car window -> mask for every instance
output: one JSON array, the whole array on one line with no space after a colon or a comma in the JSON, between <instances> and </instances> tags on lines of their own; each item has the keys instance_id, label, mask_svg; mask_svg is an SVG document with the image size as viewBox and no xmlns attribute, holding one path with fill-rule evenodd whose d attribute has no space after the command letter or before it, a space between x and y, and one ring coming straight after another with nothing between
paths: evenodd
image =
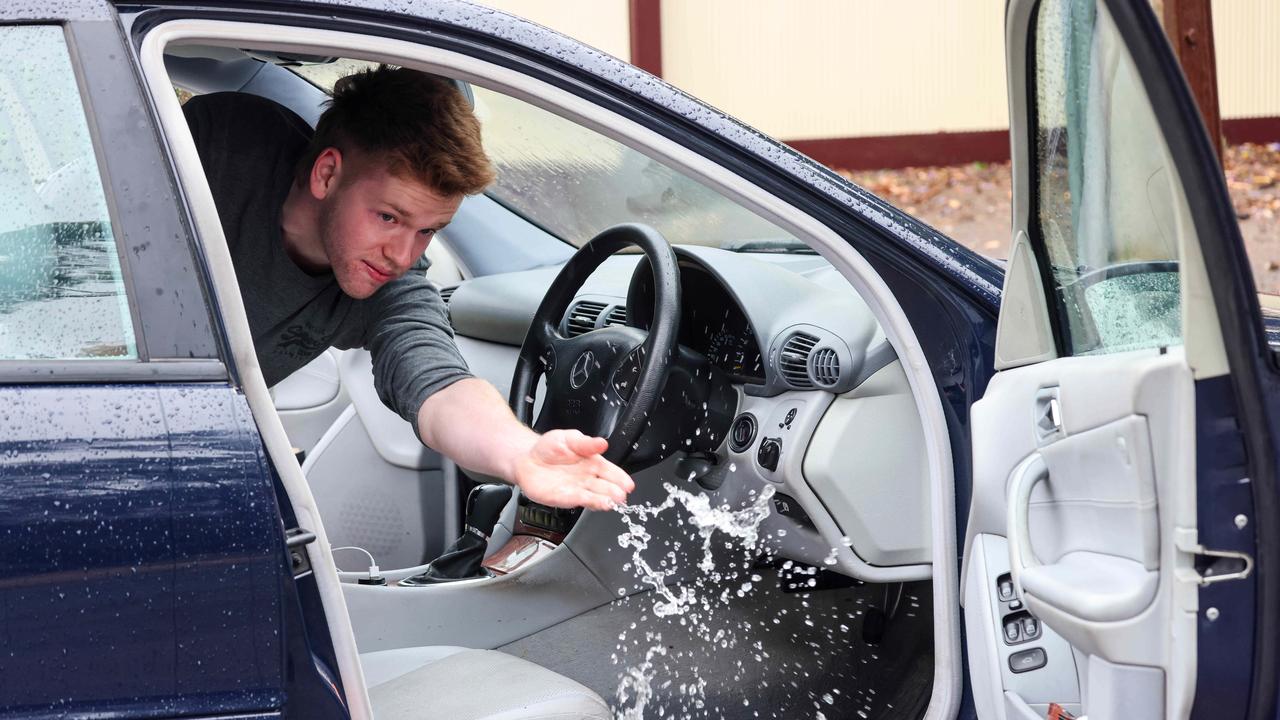
<instances>
[{"instance_id":1,"label":"car window","mask_svg":"<svg viewBox=\"0 0 1280 720\"><path fill-rule=\"evenodd\" d=\"M473 85L471 89L477 115L481 119L484 145L497 170L497 181L485 193L563 240L579 247L606 228L619 223L640 222L658 229L671 243L705 245L743 251L812 252L799 239L703 184L674 169L597 132L524 101ZM335 63L295 67L295 71L328 92L343 75L373 65L364 61L341 60Z\"/></svg>"},{"instance_id":2,"label":"car window","mask_svg":"<svg viewBox=\"0 0 1280 720\"><path fill-rule=\"evenodd\" d=\"M1177 202L1165 147L1151 106L1136 71L1106 10L1091 0L1045 0L1040 3L1035 29L1035 204L1032 229L1057 322L1063 355L1099 354L1182 343L1177 243L1174 228Z\"/></svg>"},{"instance_id":3,"label":"car window","mask_svg":"<svg viewBox=\"0 0 1280 720\"><path fill-rule=\"evenodd\" d=\"M101 178L63 31L55 26L0 26L0 199L0 359L136 358L134 331Z\"/></svg>"}]
</instances>

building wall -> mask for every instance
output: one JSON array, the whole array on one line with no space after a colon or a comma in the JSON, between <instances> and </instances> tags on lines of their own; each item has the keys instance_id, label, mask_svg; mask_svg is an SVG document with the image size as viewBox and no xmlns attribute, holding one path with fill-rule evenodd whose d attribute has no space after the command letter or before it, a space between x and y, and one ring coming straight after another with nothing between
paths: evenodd
<instances>
[{"instance_id":1,"label":"building wall","mask_svg":"<svg viewBox=\"0 0 1280 720\"><path fill-rule=\"evenodd\" d=\"M809 0L801 6L787 0L755 0L746 13L738 0L705 0L681 2L669 1L662 4L663 69L665 77L674 84L774 136L791 140L876 135L895 135L1007 128L1003 46L1003 0L909 0L901 3L878 0Z\"/></svg>"},{"instance_id":2,"label":"building wall","mask_svg":"<svg viewBox=\"0 0 1280 720\"><path fill-rule=\"evenodd\" d=\"M561 31L628 61L631 54L631 4L660 5L661 68L664 79L769 134L786 140L822 161L853 168L933 162L944 163L1008 158L1007 105L1003 43L1004 0L804 0L617 0L481 0ZM1231 141L1280 139L1280 0L1212 0L1223 131Z\"/></svg>"},{"instance_id":3,"label":"building wall","mask_svg":"<svg viewBox=\"0 0 1280 720\"><path fill-rule=\"evenodd\" d=\"M1214 0L1212 5L1217 69L1221 110L1224 118L1280 117L1280 4L1274 0Z\"/></svg>"}]
</instances>

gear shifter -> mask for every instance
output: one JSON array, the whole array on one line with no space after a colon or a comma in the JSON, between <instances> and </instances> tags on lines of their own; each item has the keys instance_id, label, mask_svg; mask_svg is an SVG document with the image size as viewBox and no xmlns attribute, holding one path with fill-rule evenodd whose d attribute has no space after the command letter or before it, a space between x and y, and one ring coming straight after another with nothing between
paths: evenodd
<instances>
[{"instance_id":1,"label":"gear shifter","mask_svg":"<svg viewBox=\"0 0 1280 720\"><path fill-rule=\"evenodd\" d=\"M423 573L400 581L400 586L419 586L487 576L482 566L489 538L503 510L511 498L512 490L510 486L498 484L482 484L474 488L468 496L466 508L466 526L463 534L442 555L431 562Z\"/></svg>"}]
</instances>

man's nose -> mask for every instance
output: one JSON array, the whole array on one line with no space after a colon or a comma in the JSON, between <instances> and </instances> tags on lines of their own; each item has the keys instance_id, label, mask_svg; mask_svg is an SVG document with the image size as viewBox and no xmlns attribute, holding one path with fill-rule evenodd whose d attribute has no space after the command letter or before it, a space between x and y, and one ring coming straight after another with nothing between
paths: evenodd
<instances>
[{"instance_id":1,"label":"man's nose","mask_svg":"<svg viewBox=\"0 0 1280 720\"><path fill-rule=\"evenodd\" d=\"M398 238L393 242L386 244L383 249L384 257L392 264L395 271L404 272L416 261L414 237Z\"/></svg>"}]
</instances>

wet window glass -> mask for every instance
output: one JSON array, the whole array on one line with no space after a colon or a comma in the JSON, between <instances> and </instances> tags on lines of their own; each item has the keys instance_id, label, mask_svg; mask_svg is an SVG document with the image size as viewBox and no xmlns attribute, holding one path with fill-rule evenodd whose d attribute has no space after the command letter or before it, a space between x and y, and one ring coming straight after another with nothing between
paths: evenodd
<instances>
[{"instance_id":1,"label":"wet window glass","mask_svg":"<svg viewBox=\"0 0 1280 720\"><path fill-rule=\"evenodd\" d=\"M1046 273L1046 289L1052 293L1064 354L1080 355L1116 352L1181 343L1181 311L1175 223L1180 196L1175 195L1173 170L1152 109L1133 64L1109 15L1092 0L1044 0L1039 7L1035 35L1034 145L1036 169L1036 210L1032 231Z\"/></svg>"},{"instance_id":2,"label":"wet window glass","mask_svg":"<svg viewBox=\"0 0 1280 720\"><path fill-rule=\"evenodd\" d=\"M109 214L82 103L62 30L53 26L0 26L0 185L0 359L136 358L136 344Z\"/></svg>"},{"instance_id":3,"label":"wet window glass","mask_svg":"<svg viewBox=\"0 0 1280 720\"><path fill-rule=\"evenodd\" d=\"M498 178L487 194L567 242L579 247L603 230L618 223L640 222L658 229L671 243L704 245L742 251L811 253L810 249L797 238L707 186L602 134L518 99L472 85L476 113L482 124L484 145L496 167ZM334 63L298 67L293 70L327 91L344 75L374 65L365 61L341 60Z\"/></svg>"},{"instance_id":4,"label":"wet window glass","mask_svg":"<svg viewBox=\"0 0 1280 720\"><path fill-rule=\"evenodd\" d=\"M609 226L633 221L654 226L672 243L705 245L740 250L801 250L807 247L793 236L708 187L679 172L597 132L522 101L481 88L474 88L477 110L483 122L485 147L498 168L498 179L489 194L578 247Z\"/></svg>"}]
</instances>

